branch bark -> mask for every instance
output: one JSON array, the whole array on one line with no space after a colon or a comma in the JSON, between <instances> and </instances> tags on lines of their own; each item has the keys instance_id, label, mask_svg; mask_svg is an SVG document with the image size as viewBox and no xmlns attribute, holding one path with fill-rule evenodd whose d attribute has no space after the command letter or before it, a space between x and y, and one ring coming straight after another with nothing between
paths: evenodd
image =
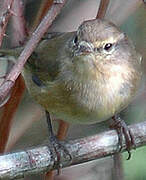
<instances>
[{"instance_id":1,"label":"branch bark","mask_svg":"<svg viewBox=\"0 0 146 180\"><path fill-rule=\"evenodd\" d=\"M12 47L15 47L24 45L24 43L28 34L27 28L24 16L24 5L22 0L15 0L12 6L12 11L17 15L12 16Z\"/></svg>"},{"instance_id":2,"label":"branch bark","mask_svg":"<svg viewBox=\"0 0 146 180\"><path fill-rule=\"evenodd\" d=\"M101 0L100 3L98 11L96 18L100 18L101 19L105 17L106 11L108 7L110 0Z\"/></svg>"},{"instance_id":3,"label":"branch bark","mask_svg":"<svg viewBox=\"0 0 146 180\"><path fill-rule=\"evenodd\" d=\"M12 6L14 0L6 0L4 1L2 6L3 6L1 9L2 13L1 11L0 24L0 46L1 46L3 38L5 35L6 27L9 19L12 14L11 10Z\"/></svg>"},{"instance_id":4,"label":"branch bark","mask_svg":"<svg viewBox=\"0 0 146 180\"><path fill-rule=\"evenodd\" d=\"M56 165L56 155L53 150L54 149L50 146L44 146L24 151L20 152L13 153L0 156L0 179L14 179L23 177L26 175L35 174L43 172L47 172L49 170L57 169ZM62 143L65 147L72 156L72 162L67 154L64 154L62 150L59 150L61 163L62 167L66 167L78 164L96 159L98 159L115 154L117 149L118 141L118 136L115 130L109 130L111 131L104 132L94 136L89 137L71 141L67 143ZM146 143L146 121L141 123L137 124L129 126L129 127L135 138L136 147L144 146ZM125 151L125 141L123 141L123 151Z\"/></svg>"}]
</instances>

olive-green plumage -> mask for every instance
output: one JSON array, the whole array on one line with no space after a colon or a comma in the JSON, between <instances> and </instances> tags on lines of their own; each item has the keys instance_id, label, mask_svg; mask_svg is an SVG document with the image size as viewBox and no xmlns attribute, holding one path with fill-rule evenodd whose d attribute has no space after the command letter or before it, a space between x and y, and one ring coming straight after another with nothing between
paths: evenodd
<instances>
[{"instance_id":1,"label":"olive-green plumage","mask_svg":"<svg viewBox=\"0 0 146 180\"><path fill-rule=\"evenodd\" d=\"M72 123L86 123L88 124L105 120L120 112L122 110L131 102L137 91L141 77L141 58L135 50L132 44L128 39L126 35L119 30L115 25L106 21L96 19L84 22L81 25L76 32L48 34L55 37L45 37L39 44L35 51L29 59L24 69L23 74L28 90L38 103L42 105L45 109L56 116L56 117ZM18 56L20 50L19 48L15 50L7 52L7 56L13 55ZM0 52L5 53L2 49Z\"/></svg>"}]
</instances>

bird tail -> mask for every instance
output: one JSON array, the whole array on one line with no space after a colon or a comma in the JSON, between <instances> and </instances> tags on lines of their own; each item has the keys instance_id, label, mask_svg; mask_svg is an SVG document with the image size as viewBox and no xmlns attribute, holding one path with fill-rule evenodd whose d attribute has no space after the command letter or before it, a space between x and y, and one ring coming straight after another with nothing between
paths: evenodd
<instances>
[{"instance_id":1,"label":"bird tail","mask_svg":"<svg viewBox=\"0 0 146 180\"><path fill-rule=\"evenodd\" d=\"M12 49L0 49L0 60L8 59L12 61L14 61L14 64L16 62L17 58L19 55L22 49L23 48L16 48Z\"/></svg>"}]
</instances>

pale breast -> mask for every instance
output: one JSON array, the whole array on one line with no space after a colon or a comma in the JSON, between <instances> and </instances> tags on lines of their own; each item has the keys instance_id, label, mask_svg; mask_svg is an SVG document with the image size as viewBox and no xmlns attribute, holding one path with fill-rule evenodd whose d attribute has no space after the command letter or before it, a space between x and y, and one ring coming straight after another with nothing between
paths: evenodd
<instances>
[{"instance_id":1,"label":"pale breast","mask_svg":"<svg viewBox=\"0 0 146 180\"><path fill-rule=\"evenodd\" d=\"M24 71L25 80L29 91L36 101L40 104L47 110L58 118L62 119L71 123L77 123L82 124L86 123L88 124L103 121L111 117L116 113L117 113L127 106L131 100L131 92L135 87L131 86L129 82L129 77L133 77L129 74L125 74L122 68L126 68L119 66L114 67L110 69L113 71L112 76L110 75L103 78L99 81L86 81L86 83L78 83L74 81L71 81L67 83L64 83L60 81L53 82L47 83L47 87L42 85L38 80L31 78L33 77L31 73L26 72L26 76Z\"/></svg>"}]
</instances>

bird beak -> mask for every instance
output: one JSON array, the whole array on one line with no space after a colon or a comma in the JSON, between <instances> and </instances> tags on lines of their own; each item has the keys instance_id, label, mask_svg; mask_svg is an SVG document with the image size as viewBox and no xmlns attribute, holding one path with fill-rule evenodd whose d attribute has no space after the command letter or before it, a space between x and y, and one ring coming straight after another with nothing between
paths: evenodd
<instances>
[{"instance_id":1,"label":"bird beak","mask_svg":"<svg viewBox=\"0 0 146 180\"><path fill-rule=\"evenodd\" d=\"M74 53L75 56L86 55L92 53L93 53L93 45L92 44L85 41L81 41L83 42L80 42Z\"/></svg>"}]
</instances>

